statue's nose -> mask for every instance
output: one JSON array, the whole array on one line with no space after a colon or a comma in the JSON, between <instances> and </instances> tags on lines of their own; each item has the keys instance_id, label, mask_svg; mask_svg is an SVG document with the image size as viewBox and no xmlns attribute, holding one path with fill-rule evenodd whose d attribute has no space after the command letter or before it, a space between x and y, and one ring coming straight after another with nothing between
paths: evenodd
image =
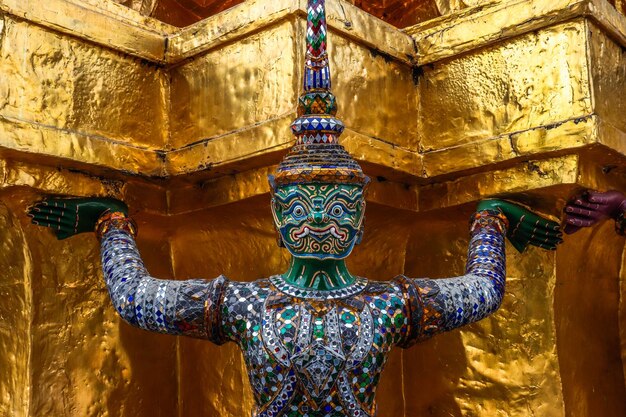
<instances>
[{"instance_id":1,"label":"statue's nose","mask_svg":"<svg viewBox=\"0 0 626 417\"><path fill-rule=\"evenodd\" d=\"M324 220L324 215L323 211L320 211L316 210L314 211L313 212L313 221L318 224L323 222Z\"/></svg>"}]
</instances>

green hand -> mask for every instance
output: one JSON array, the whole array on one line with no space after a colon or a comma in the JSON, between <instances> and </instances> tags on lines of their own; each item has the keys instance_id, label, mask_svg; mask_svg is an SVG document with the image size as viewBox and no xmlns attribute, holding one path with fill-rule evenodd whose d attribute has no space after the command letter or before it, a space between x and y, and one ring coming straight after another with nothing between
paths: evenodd
<instances>
[{"instance_id":1,"label":"green hand","mask_svg":"<svg viewBox=\"0 0 626 417\"><path fill-rule=\"evenodd\" d=\"M91 198L53 198L44 200L37 203L28 209L28 214L32 219L32 223L38 225L53 228L58 240L62 240L80 233L93 232L97 221L101 215L107 211L128 213L128 208L124 202L113 198L99 197Z\"/></svg>"},{"instance_id":2,"label":"green hand","mask_svg":"<svg viewBox=\"0 0 626 417\"><path fill-rule=\"evenodd\" d=\"M517 204L502 200L493 199L480 201L476 210L483 210L488 209L495 210L499 210L505 215L509 222L509 227L507 233L507 237L513 246L521 253L525 250L528 245L536 246L550 250L555 250L558 244L562 243L562 234L558 223L542 217Z\"/></svg>"}]
</instances>

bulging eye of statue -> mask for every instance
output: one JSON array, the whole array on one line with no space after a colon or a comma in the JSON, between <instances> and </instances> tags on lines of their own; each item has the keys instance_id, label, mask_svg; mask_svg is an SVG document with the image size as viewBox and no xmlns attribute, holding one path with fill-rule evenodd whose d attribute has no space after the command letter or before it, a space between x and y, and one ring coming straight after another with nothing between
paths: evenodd
<instances>
[{"instance_id":1,"label":"bulging eye of statue","mask_svg":"<svg viewBox=\"0 0 626 417\"><path fill-rule=\"evenodd\" d=\"M296 218L300 218L305 217L306 213L306 212L303 206L299 204L296 204L292 209L291 214Z\"/></svg>"},{"instance_id":2,"label":"bulging eye of statue","mask_svg":"<svg viewBox=\"0 0 626 417\"><path fill-rule=\"evenodd\" d=\"M334 217L340 217L344 214L344 210L343 207L339 204L334 204L330 209L330 214Z\"/></svg>"}]
</instances>

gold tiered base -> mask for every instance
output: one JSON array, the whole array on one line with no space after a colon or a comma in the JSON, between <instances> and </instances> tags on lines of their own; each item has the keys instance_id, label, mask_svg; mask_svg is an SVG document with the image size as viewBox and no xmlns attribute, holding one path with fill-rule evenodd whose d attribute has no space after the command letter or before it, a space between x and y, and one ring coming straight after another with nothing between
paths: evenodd
<instances>
[{"instance_id":1,"label":"gold tiered base","mask_svg":"<svg viewBox=\"0 0 626 417\"><path fill-rule=\"evenodd\" d=\"M186 28L177 29L109 1L50 0L44 1L0 0L0 295L0 416L241 416L250 413L252 399L241 357L234 346L215 347L206 343L144 333L121 323L110 305L101 275L96 238L82 235L62 242L28 222L24 208L48 194L114 196L126 200L139 224L139 246L152 275L165 278L214 277L222 273L232 279L251 280L287 269L288 254L276 246L270 211L267 178L292 143L289 125L295 116L304 54L304 3L285 0L251 0ZM396 274L437 277L462 273L467 242L467 219L478 199L503 193L558 217L565 200L583 187L626 190L626 18L605 0L494 1L457 11L400 31L343 1L327 4L334 88L347 129L340 140L372 179L364 240L348 263L355 274L388 280ZM626 412L623 362L626 358L624 242L608 223L568 238L555 254L532 249L521 257L509 248L509 283L503 308L490 319L393 355L378 391L379 416L623 416Z\"/></svg>"}]
</instances>

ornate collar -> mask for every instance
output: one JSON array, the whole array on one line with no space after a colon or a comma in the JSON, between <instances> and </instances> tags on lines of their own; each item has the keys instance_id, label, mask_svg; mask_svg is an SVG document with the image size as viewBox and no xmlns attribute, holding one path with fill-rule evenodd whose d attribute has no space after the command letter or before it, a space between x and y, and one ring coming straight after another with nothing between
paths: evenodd
<instances>
[{"instance_id":1,"label":"ornate collar","mask_svg":"<svg viewBox=\"0 0 626 417\"><path fill-rule=\"evenodd\" d=\"M344 288L329 290L321 290L301 288L294 285L284 280L281 275L274 275L269 278L270 282L280 291L288 295L299 298L324 300L345 298L362 292L366 287L368 283L367 278L356 277L355 282Z\"/></svg>"}]
</instances>

